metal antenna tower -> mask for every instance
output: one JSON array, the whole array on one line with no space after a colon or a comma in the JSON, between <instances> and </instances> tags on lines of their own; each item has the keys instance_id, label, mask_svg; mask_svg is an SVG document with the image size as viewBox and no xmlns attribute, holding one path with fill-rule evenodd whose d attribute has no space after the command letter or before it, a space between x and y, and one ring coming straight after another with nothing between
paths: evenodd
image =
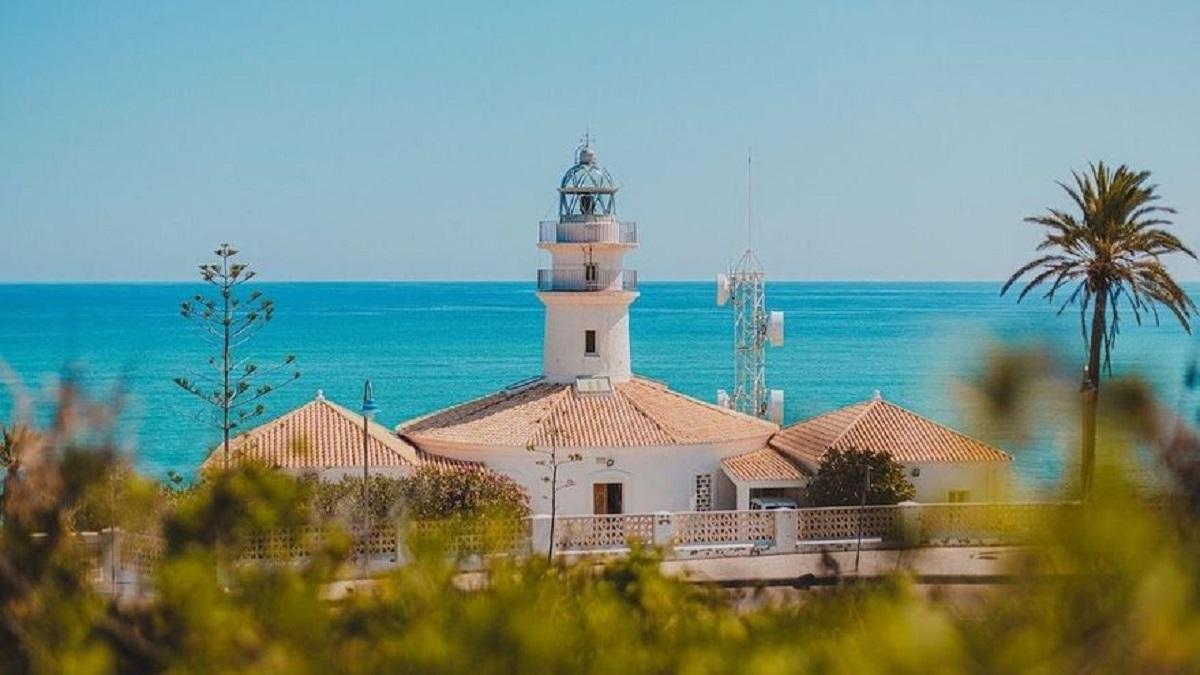
<instances>
[{"instance_id":1,"label":"metal antenna tower","mask_svg":"<svg viewBox=\"0 0 1200 675\"><path fill-rule=\"evenodd\" d=\"M765 274L761 264L751 247L752 224L750 198L752 194L751 161L748 153L747 164L747 248L736 265L728 273L717 276L717 304L723 306L732 299L733 319L733 351L734 381L732 392L718 391L718 402L740 412L782 423L783 397L782 391L768 389L766 383L766 347L769 341L775 347L783 344L783 312L767 312L765 301Z\"/></svg>"}]
</instances>

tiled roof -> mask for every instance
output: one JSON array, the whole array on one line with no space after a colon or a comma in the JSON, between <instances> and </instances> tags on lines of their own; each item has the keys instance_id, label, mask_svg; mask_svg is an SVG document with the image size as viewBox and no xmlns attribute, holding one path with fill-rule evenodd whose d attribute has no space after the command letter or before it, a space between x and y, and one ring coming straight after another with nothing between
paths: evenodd
<instances>
[{"instance_id":1,"label":"tiled roof","mask_svg":"<svg viewBox=\"0 0 1200 675\"><path fill-rule=\"evenodd\" d=\"M658 383L636 378L626 382L614 383L611 393L578 393L573 384L539 382L514 391L504 391L449 408L406 423L399 428L399 433L419 446L426 441L497 447L523 447L557 442L560 447L623 447L703 444L766 436L777 430L776 425L679 394Z\"/></svg>"},{"instance_id":2,"label":"tiled roof","mask_svg":"<svg viewBox=\"0 0 1200 675\"><path fill-rule=\"evenodd\" d=\"M726 473L743 481L773 481L796 480L806 478L809 474L773 448L764 448L752 452L723 459L722 465Z\"/></svg>"},{"instance_id":3,"label":"tiled roof","mask_svg":"<svg viewBox=\"0 0 1200 675\"><path fill-rule=\"evenodd\" d=\"M230 458L232 465L244 461L256 461L280 468L319 470L344 467L358 467L362 465L363 443L362 416L319 396L315 400L237 436L230 444ZM415 448L375 421L369 424L368 456L371 467L413 467L430 463L447 466L459 463L428 454ZM218 445L203 462L202 469L221 467L223 450Z\"/></svg>"},{"instance_id":4,"label":"tiled roof","mask_svg":"<svg viewBox=\"0 0 1200 675\"><path fill-rule=\"evenodd\" d=\"M771 446L811 466L817 464L824 453L831 448L882 451L889 453L899 462L1008 462L1011 456L995 448L901 407L877 397L870 400L851 405L784 428L770 439Z\"/></svg>"}]
</instances>

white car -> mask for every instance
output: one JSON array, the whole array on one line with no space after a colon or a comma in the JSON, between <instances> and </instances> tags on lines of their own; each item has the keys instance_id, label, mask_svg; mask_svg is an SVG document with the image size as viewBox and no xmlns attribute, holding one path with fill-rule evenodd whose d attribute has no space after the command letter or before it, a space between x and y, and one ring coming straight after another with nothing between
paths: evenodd
<instances>
[{"instance_id":1,"label":"white car","mask_svg":"<svg viewBox=\"0 0 1200 675\"><path fill-rule=\"evenodd\" d=\"M798 504L794 499L782 497L758 497L750 500L750 510L794 510L798 508Z\"/></svg>"}]
</instances>

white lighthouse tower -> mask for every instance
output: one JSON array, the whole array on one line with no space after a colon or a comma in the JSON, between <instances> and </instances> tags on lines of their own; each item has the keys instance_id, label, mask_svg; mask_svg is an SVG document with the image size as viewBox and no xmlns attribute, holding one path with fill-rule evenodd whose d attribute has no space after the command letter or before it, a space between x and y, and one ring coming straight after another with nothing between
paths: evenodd
<instances>
[{"instance_id":1,"label":"white lighthouse tower","mask_svg":"<svg viewBox=\"0 0 1200 675\"><path fill-rule=\"evenodd\" d=\"M616 185L608 172L599 165L589 137L585 136L575 155L575 164L564 174L559 189L559 218L540 223L539 247L552 255L551 268L538 270L538 296L545 306L543 377L550 382L575 382L581 378L596 378L595 386L605 388L602 378L608 378L609 384L627 381L631 378L629 323L629 306L638 296L635 271L624 268L623 257L637 246L636 223L617 221L615 206Z\"/></svg>"}]
</instances>

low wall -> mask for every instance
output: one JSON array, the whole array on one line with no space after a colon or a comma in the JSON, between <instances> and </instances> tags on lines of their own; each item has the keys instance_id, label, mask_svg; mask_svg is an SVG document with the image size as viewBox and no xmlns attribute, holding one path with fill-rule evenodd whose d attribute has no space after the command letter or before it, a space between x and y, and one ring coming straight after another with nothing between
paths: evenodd
<instances>
[{"instance_id":1,"label":"low wall","mask_svg":"<svg viewBox=\"0 0 1200 675\"><path fill-rule=\"evenodd\" d=\"M447 523L429 522L379 524L364 537L353 530L339 534L341 542L331 540L331 531L317 527L265 532L248 540L235 552L236 564L294 564L307 559L327 545L349 546L350 557L345 574L380 571L401 565L410 556L410 548L423 540L473 566L485 556L545 554L553 537L556 556L624 555L638 542L659 548L667 559L785 554L824 549L969 546L1023 544L1031 542L1039 527L1078 509L1077 503L982 503L936 504L908 503L891 506L837 507L766 511L715 511L558 517L552 524L549 515L512 521ZM99 588L117 595L150 590L153 568L165 548L161 537L114 530L74 535L90 560L90 576Z\"/></svg>"}]
</instances>

